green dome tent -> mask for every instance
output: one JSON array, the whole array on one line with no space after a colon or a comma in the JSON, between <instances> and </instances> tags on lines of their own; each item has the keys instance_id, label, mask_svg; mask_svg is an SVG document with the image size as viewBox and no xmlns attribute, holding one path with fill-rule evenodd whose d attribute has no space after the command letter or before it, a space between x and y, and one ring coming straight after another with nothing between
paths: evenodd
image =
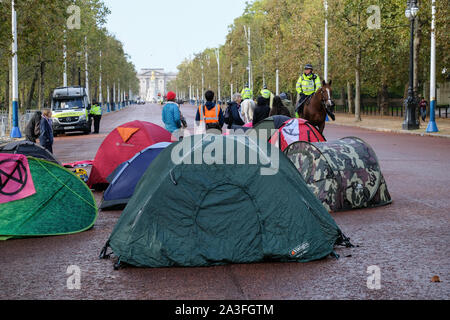
<instances>
[{"instance_id":1,"label":"green dome tent","mask_svg":"<svg viewBox=\"0 0 450 320\"><path fill-rule=\"evenodd\" d=\"M380 206L390 204L392 201L376 155L373 149L365 142L359 138L353 137L348 137L337 141L321 143L295 142L284 151L289 159L293 162L312 191L329 211L339 211Z\"/></svg>"},{"instance_id":2,"label":"green dome tent","mask_svg":"<svg viewBox=\"0 0 450 320\"><path fill-rule=\"evenodd\" d=\"M5 240L13 238L20 238L50 236L78 233L89 229L94 225L98 212L95 200L91 191L76 175L62 167L46 160L28 157L28 165L31 176L25 177L22 172L22 181L32 181L35 190L34 194L21 199L0 204L0 240ZM5 183L9 179L0 178ZM2 171L3 175L8 174Z\"/></svg>"},{"instance_id":3,"label":"green dome tent","mask_svg":"<svg viewBox=\"0 0 450 320\"><path fill-rule=\"evenodd\" d=\"M265 142L259 144L248 136L219 136L208 135L187 137L182 141L167 148L151 164L137 186L134 194L121 216L100 256L107 259L109 246L119 259L117 269L124 263L140 267L207 266L235 263L248 263L266 261L305 262L323 258L333 253L335 245L345 243L346 238L329 214L308 188L291 162L278 149Z\"/></svg>"}]
</instances>

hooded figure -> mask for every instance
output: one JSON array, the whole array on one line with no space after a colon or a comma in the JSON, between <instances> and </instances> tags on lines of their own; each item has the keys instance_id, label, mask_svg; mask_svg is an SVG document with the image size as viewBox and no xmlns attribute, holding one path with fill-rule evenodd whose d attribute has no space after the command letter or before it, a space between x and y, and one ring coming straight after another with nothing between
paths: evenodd
<instances>
[{"instance_id":1,"label":"hooded figure","mask_svg":"<svg viewBox=\"0 0 450 320\"><path fill-rule=\"evenodd\" d=\"M40 136L40 122L42 117L42 113L41 111L37 111L28 123L26 127L25 132L26 140L31 142L36 143L37 138Z\"/></svg>"},{"instance_id":2,"label":"hooded figure","mask_svg":"<svg viewBox=\"0 0 450 320\"><path fill-rule=\"evenodd\" d=\"M261 96L257 98L257 105L254 111L253 120L253 127L254 127L260 122L265 119L269 117L270 112L269 101Z\"/></svg>"},{"instance_id":3,"label":"hooded figure","mask_svg":"<svg viewBox=\"0 0 450 320\"><path fill-rule=\"evenodd\" d=\"M280 97L284 106L288 109L290 113L290 117L295 117L295 107L292 102L293 101L289 100L288 96L286 93L282 93L281 92Z\"/></svg>"},{"instance_id":4,"label":"hooded figure","mask_svg":"<svg viewBox=\"0 0 450 320\"><path fill-rule=\"evenodd\" d=\"M290 111L284 106L282 100L279 96L275 96L274 100L273 101L273 106L270 113L270 116L281 115L289 117L291 117Z\"/></svg>"}]
</instances>

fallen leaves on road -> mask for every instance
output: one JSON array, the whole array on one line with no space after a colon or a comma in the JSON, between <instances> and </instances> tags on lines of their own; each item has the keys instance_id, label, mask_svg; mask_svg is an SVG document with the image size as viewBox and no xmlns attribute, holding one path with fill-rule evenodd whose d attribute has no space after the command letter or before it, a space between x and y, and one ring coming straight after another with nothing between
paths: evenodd
<instances>
[{"instance_id":1,"label":"fallen leaves on road","mask_svg":"<svg viewBox=\"0 0 450 320\"><path fill-rule=\"evenodd\" d=\"M433 276L431 280L431 282L436 283L440 283L441 281L439 277L440 276Z\"/></svg>"}]
</instances>

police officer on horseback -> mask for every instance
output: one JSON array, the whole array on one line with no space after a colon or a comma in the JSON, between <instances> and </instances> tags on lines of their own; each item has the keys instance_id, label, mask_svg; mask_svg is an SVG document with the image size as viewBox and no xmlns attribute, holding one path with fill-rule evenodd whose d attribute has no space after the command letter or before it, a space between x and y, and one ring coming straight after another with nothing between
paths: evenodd
<instances>
[{"instance_id":1,"label":"police officer on horseback","mask_svg":"<svg viewBox=\"0 0 450 320\"><path fill-rule=\"evenodd\" d=\"M249 84L247 83L241 93L242 99L253 99L253 91L249 88Z\"/></svg>"},{"instance_id":2,"label":"police officer on horseback","mask_svg":"<svg viewBox=\"0 0 450 320\"><path fill-rule=\"evenodd\" d=\"M270 90L269 91L267 85L263 85L263 89L260 92L261 96L266 99L270 99L270 98L272 94Z\"/></svg>"},{"instance_id":3,"label":"police officer on horseback","mask_svg":"<svg viewBox=\"0 0 450 320\"><path fill-rule=\"evenodd\" d=\"M310 64L306 64L304 73L300 77L297 83L296 88L297 91L300 96L299 102L297 104L296 112L300 117L303 113L304 105L313 94L322 86L321 81L319 76L313 72L313 66ZM334 122L335 116L327 107L325 109L327 113Z\"/></svg>"},{"instance_id":4,"label":"police officer on horseback","mask_svg":"<svg viewBox=\"0 0 450 320\"><path fill-rule=\"evenodd\" d=\"M311 64L307 64L304 69L305 69L304 73L302 74L297 82L296 88L297 92L300 96L299 101L297 105L296 111L299 116L303 114L303 110L305 102L321 87L321 80L319 76L313 72L313 67Z\"/></svg>"}]
</instances>

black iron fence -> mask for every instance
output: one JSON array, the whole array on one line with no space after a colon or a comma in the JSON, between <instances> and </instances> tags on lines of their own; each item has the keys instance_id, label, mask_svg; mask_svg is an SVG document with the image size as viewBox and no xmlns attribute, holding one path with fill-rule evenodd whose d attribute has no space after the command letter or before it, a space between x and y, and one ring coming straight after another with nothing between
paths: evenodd
<instances>
[{"instance_id":1,"label":"black iron fence","mask_svg":"<svg viewBox=\"0 0 450 320\"><path fill-rule=\"evenodd\" d=\"M404 106L389 106L382 110L382 108L377 106L361 105L361 115L377 116L381 116L404 117ZM444 106L436 106L436 118L449 118L450 112L450 106ZM348 105L336 105L334 110L338 113L349 113Z\"/></svg>"}]
</instances>

